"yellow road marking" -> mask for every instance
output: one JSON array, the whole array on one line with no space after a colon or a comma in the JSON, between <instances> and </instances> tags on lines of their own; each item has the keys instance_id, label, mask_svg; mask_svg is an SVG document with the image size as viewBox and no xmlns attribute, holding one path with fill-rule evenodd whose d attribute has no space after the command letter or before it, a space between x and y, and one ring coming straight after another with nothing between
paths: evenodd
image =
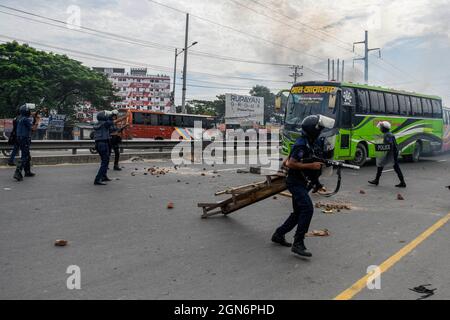
<instances>
[{"instance_id":1,"label":"yellow road marking","mask_svg":"<svg viewBox=\"0 0 450 320\"><path fill-rule=\"evenodd\" d=\"M379 267L381 271L381 274L387 271L405 256L408 254L429 237L435 232L447 223L450 219L450 213L449 213L415 239L392 256L382 263ZM349 300L351 299L365 288L366 288L368 279L372 276L372 274L368 274L356 282L350 287L333 299L336 300Z\"/></svg>"}]
</instances>

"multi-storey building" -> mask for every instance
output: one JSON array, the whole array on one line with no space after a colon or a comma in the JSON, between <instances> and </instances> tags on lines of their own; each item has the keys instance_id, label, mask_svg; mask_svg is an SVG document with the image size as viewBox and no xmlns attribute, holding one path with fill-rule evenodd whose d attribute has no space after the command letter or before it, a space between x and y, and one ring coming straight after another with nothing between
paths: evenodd
<instances>
[{"instance_id":1,"label":"multi-storey building","mask_svg":"<svg viewBox=\"0 0 450 320\"><path fill-rule=\"evenodd\" d=\"M121 68L92 68L96 71L106 74L117 90L117 95L121 97L121 101L114 103L114 107L119 108L125 108L143 110L148 110L166 112L170 112L172 104L171 101L171 81L169 76L163 75L147 75L147 68L131 68L130 73L126 73L126 70Z\"/></svg>"}]
</instances>

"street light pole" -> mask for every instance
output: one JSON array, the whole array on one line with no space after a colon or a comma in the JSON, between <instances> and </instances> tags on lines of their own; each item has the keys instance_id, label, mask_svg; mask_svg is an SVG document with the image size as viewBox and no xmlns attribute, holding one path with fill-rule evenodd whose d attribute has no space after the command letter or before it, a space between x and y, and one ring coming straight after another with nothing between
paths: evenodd
<instances>
[{"instance_id":1,"label":"street light pole","mask_svg":"<svg viewBox=\"0 0 450 320\"><path fill-rule=\"evenodd\" d=\"M172 101L172 112L176 112L175 99L176 86L176 82L177 64L178 50L176 47L175 52L175 56L174 69L173 84Z\"/></svg>"},{"instance_id":2,"label":"street light pole","mask_svg":"<svg viewBox=\"0 0 450 320\"><path fill-rule=\"evenodd\" d=\"M189 25L189 15L187 12L186 17L186 22L185 39L184 60L183 78L182 99L182 113L186 113L186 90L187 70L187 65L188 45Z\"/></svg>"}]
</instances>

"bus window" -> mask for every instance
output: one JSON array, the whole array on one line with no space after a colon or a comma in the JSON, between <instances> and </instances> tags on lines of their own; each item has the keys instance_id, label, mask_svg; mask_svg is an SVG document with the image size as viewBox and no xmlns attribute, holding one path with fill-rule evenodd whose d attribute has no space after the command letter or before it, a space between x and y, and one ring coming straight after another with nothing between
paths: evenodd
<instances>
[{"instance_id":1,"label":"bus window","mask_svg":"<svg viewBox=\"0 0 450 320\"><path fill-rule=\"evenodd\" d=\"M398 103L397 96L389 93L385 93L386 107L386 113L389 114L398 114Z\"/></svg>"},{"instance_id":2,"label":"bus window","mask_svg":"<svg viewBox=\"0 0 450 320\"><path fill-rule=\"evenodd\" d=\"M171 120L169 115L161 115L160 120L160 125L165 126L171 126Z\"/></svg>"},{"instance_id":3,"label":"bus window","mask_svg":"<svg viewBox=\"0 0 450 320\"><path fill-rule=\"evenodd\" d=\"M421 104L419 99L415 97L410 97L411 101L412 111L412 115L418 117L422 116L422 109Z\"/></svg>"},{"instance_id":4,"label":"bus window","mask_svg":"<svg viewBox=\"0 0 450 320\"><path fill-rule=\"evenodd\" d=\"M159 124L159 115L157 114L151 114L151 125L154 126L158 126Z\"/></svg>"},{"instance_id":5,"label":"bus window","mask_svg":"<svg viewBox=\"0 0 450 320\"><path fill-rule=\"evenodd\" d=\"M364 90L359 90L358 88L357 93L358 98L357 105L357 113L366 114L370 112L370 108L369 97L368 91Z\"/></svg>"},{"instance_id":6,"label":"bus window","mask_svg":"<svg viewBox=\"0 0 450 320\"><path fill-rule=\"evenodd\" d=\"M399 111L400 115L408 115L411 113L410 110L410 104L409 97L403 95L399 95L398 97L399 103Z\"/></svg>"},{"instance_id":7,"label":"bus window","mask_svg":"<svg viewBox=\"0 0 450 320\"><path fill-rule=\"evenodd\" d=\"M183 120L182 116L174 116L175 119L174 123L175 121L175 126L179 127L183 127Z\"/></svg>"},{"instance_id":8,"label":"bus window","mask_svg":"<svg viewBox=\"0 0 450 320\"><path fill-rule=\"evenodd\" d=\"M385 105L384 94L380 92L378 92L379 111L381 113L386 113L386 109Z\"/></svg>"},{"instance_id":9,"label":"bus window","mask_svg":"<svg viewBox=\"0 0 450 320\"><path fill-rule=\"evenodd\" d=\"M133 115L133 124L139 125L143 125L144 124L144 120L143 113L138 112L134 112Z\"/></svg>"},{"instance_id":10,"label":"bus window","mask_svg":"<svg viewBox=\"0 0 450 320\"><path fill-rule=\"evenodd\" d=\"M442 109L440 101L436 100L432 100L432 103L433 117L438 118L442 118Z\"/></svg>"},{"instance_id":11,"label":"bus window","mask_svg":"<svg viewBox=\"0 0 450 320\"><path fill-rule=\"evenodd\" d=\"M395 114L399 114L399 105L398 96L397 94L393 94L393 100L394 112Z\"/></svg>"},{"instance_id":12,"label":"bus window","mask_svg":"<svg viewBox=\"0 0 450 320\"><path fill-rule=\"evenodd\" d=\"M431 103L429 99L426 99L422 98L423 113L424 117L432 117L432 108Z\"/></svg>"},{"instance_id":13,"label":"bus window","mask_svg":"<svg viewBox=\"0 0 450 320\"><path fill-rule=\"evenodd\" d=\"M193 128L194 126L194 121L195 121L194 117L192 117L184 116L183 119L184 126L189 128ZM201 122L201 119L200 120Z\"/></svg>"},{"instance_id":14,"label":"bus window","mask_svg":"<svg viewBox=\"0 0 450 320\"><path fill-rule=\"evenodd\" d=\"M379 113L380 111L379 103L378 99L378 95L377 92L373 91L371 91L369 92L371 108L371 113Z\"/></svg>"}]
</instances>

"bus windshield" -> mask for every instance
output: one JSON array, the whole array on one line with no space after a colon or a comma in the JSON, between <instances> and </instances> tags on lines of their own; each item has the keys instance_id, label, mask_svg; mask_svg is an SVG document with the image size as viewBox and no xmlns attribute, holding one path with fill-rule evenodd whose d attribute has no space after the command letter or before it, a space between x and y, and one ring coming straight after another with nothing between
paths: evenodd
<instances>
[{"instance_id":1,"label":"bus windshield","mask_svg":"<svg viewBox=\"0 0 450 320\"><path fill-rule=\"evenodd\" d=\"M285 125L286 125L287 129L292 128L292 129L299 128L304 119L309 116L319 114L336 119L336 93L291 93L288 100Z\"/></svg>"}]
</instances>

